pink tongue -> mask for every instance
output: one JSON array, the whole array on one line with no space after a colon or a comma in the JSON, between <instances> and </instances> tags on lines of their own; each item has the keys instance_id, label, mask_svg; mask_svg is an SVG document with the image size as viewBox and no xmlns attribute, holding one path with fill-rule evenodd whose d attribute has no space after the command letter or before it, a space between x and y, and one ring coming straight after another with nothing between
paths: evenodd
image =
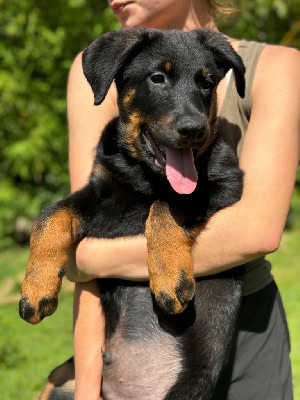
<instances>
[{"instance_id":1,"label":"pink tongue","mask_svg":"<svg viewBox=\"0 0 300 400\"><path fill-rule=\"evenodd\" d=\"M198 177L196 169L194 164L193 153L191 149L180 150L176 150L165 148L166 152L166 174L169 181L172 187L177 193L182 194L188 194L192 193L195 189L197 185L197 181Z\"/></svg>"}]
</instances>

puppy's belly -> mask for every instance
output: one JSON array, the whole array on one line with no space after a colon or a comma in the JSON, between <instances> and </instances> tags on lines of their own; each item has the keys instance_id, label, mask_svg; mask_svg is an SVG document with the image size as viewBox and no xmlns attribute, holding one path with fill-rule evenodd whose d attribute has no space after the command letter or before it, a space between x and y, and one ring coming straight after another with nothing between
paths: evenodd
<instances>
[{"instance_id":1,"label":"puppy's belly","mask_svg":"<svg viewBox=\"0 0 300 400\"><path fill-rule=\"evenodd\" d=\"M162 400L176 381L176 379L181 367L181 361L178 352L175 347L175 342L165 337L159 343L154 341L150 342L143 342L129 343L124 341L118 331L112 339L111 343L106 347L110 358L110 364L104 365L103 372L103 381L102 388L104 400L135 400L139 399L148 400Z\"/></svg>"},{"instance_id":2,"label":"puppy's belly","mask_svg":"<svg viewBox=\"0 0 300 400\"><path fill-rule=\"evenodd\" d=\"M104 400L163 400L171 387L176 383L177 377L182 368L181 349L177 338L160 327L158 317L154 310L149 288L133 289L135 301L139 301L139 307L140 319L134 313L134 304L122 308L117 328L111 337L106 342L103 367L102 395Z\"/></svg>"}]
</instances>

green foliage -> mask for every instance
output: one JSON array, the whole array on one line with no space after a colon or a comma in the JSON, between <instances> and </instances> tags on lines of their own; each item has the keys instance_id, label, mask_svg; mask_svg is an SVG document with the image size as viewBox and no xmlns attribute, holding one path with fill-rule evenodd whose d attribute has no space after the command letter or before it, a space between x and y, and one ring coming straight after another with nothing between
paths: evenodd
<instances>
[{"instance_id":1,"label":"green foliage","mask_svg":"<svg viewBox=\"0 0 300 400\"><path fill-rule=\"evenodd\" d=\"M300 49L300 5L299 1L293 0L236 0L238 10L236 15L219 21L219 26L220 30L233 37L242 38L250 40L255 40L275 44L282 44L295 47Z\"/></svg>"},{"instance_id":2,"label":"green foliage","mask_svg":"<svg viewBox=\"0 0 300 400\"><path fill-rule=\"evenodd\" d=\"M44 0L5 0L0 3L0 104L0 145L2 152L0 159L0 247L10 244L15 222L19 216L31 218L36 217L44 206L66 195L69 191L67 158L66 89L68 71L76 54L103 32L118 27L105 3L98 0L55 0L50 4Z\"/></svg>"},{"instance_id":3,"label":"green foliage","mask_svg":"<svg viewBox=\"0 0 300 400\"><path fill-rule=\"evenodd\" d=\"M76 54L84 48L99 35L108 30L118 29L119 25L108 8L106 1L92 0L54 0L50 3L45 0L0 0L0 146L1 150L0 163L0 248L12 244L15 222L21 216L30 220L39 214L40 210L46 205L65 196L69 192L67 156L66 89L68 71ZM299 2L295 0L240 0L238 4L240 11L236 16L225 21L220 21L220 28L229 35L274 43L284 42L289 45L299 46Z\"/></svg>"}]
</instances>

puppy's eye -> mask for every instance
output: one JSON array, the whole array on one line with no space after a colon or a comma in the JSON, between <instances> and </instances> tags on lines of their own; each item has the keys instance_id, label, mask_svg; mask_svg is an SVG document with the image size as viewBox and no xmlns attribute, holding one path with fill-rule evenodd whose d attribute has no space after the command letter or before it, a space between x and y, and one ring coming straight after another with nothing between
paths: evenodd
<instances>
[{"instance_id":1,"label":"puppy's eye","mask_svg":"<svg viewBox=\"0 0 300 400\"><path fill-rule=\"evenodd\" d=\"M210 81L206 80L202 80L200 84L203 89L210 89L213 85L214 84Z\"/></svg>"},{"instance_id":2,"label":"puppy's eye","mask_svg":"<svg viewBox=\"0 0 300 400\"><path fill-rule=\"evenodd\" d=\"M211 75L207 74L206 76L203 76L203 73L198 73L195 78L196 84L200 87L205 90L210 89L214 86L214 83L212 79L211 80Z\"/></svg>"},{"instance_id":3,"label":"puppy's eye","mask_svg":"<svg viewBox=\"0 0 300 400\"><path fill-rule=\"evenodd\" d=\"M166 82L165 75L161 73L155 73L150 76L150 78L151 82L155 84L164 84Z\"/></svg>"}]
</instances>

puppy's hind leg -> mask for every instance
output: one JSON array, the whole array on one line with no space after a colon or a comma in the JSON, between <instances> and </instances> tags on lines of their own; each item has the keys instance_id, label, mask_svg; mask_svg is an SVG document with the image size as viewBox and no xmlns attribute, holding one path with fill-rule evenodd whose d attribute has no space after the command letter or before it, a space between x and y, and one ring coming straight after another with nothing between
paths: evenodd
<instances>
[{"instance_id":1,"label":"puppy's hind leg","mask_svg":"<svg viewBox=\"0 0 300 400\"><path fill-rule=\"evenodd\" d=\"M40 400L73 400L75 395L75 377L74 362L73 357L64 363L60 365L53 370L48 377L47 382L45 386L41 395Z\"/></svg>"}]
</instances>

